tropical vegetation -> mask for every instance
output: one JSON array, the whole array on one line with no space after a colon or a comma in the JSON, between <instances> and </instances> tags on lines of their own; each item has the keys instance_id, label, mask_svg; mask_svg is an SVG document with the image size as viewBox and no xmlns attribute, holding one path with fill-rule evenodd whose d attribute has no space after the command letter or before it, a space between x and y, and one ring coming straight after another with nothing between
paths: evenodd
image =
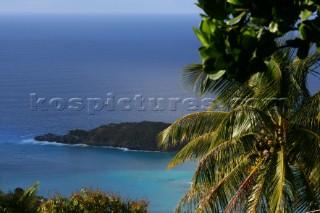
<instances>
[{"instance_id":1,"label":"tropical vegetation","mask_svg":"<svg viewBox=\"0 0 320 213\"><path fill-rule=\"evenodd\" d=\"M38 208L38 212L45 213L59 213L63 212L70 213L79 213L77 212L86 213L93 213L91 212L102 213L147 213L148 202L144 201L145 200L137 201L123 200L119 197L114 195L111 196L99 190L93 190L83 189L78 192L71 195L70 198L59 196L52 198L46 201Z\"/></svg>"},{"instance_id":2,"label":"tropical vegetation","mask_svg":"<svg viewBox=\"0 0 320 213\"><path fill-rule=\"evenodd\" d=\"M213 81L222 77L240 82L244 82L248 80L252 74L266 70L270 57L279 49L290 47L297 49L297 56L302 59L308 56L309 49L314 43L320 48L320 19L319 15L320 1L316 0L253 0L198 0L197 5L203 10L202 21L199 28L194 28L197 36L203 45L199 50L201 56L203 60L203 69ZM276 43L277 39L291 32L296 32L295 34L280 45Z\"/></svg>"},{"instance_id":3,"label":"tropical vegetation","mask_svg":"<svg viewBox=\"0 0 320 213\"><path fill-rule=\"evenodd\" d=\"M320 209L320 122L319 118L320 106L320 92L311 95L308 89L308 77L312 75L319 77L318 71L320 55L314 50L304 59L297 57L297 49L286 47L277 50L266 63L266 71L253 73L245 82L239 82L223 77L214 80L204 69L203 64L194 64L187 67L183 75L185 84L195 89L201 95L206 93L214 94L216 98L209 110L187 115L179 119L159 135L159 141L161 146L174 146L182 142L188 143L173 159L168 166L168 169L189 160L196 160L198 163L189 192L182 199L175 212L303 212ZM277 41L282 45L287 39Z\"/></svg>"},{"instance_id":4,"label":"tropical vegetation","mask_svg":"<svg viewBox=\"0 0 320 213\"><path fill-rule=\"evenodd\" d=\"M21 188L17 188L12 192L8 192L7 194L1 191L0 192L0 212L9 213L32 213L37 212L37 209L40 204L42 199L44 198L41 197L36 195L36 191L39 184L40 183L36 183L36 184L32 186L25 190Z\"/></svg>"},{"instance_id":5,"label":"tropical vegetation","mask_svg":"<svg viewBox=\"0 0 320 213\"><path fill-rule=\"evenodd\" d=\"M25 190L21 188L16 188L14 192L4 193L0 191L0 212L9 213L50 213L89 213L93 212L106 213L117 212L126 213L144 213L148 212L148 202L145 200L137 200L123 199L116 195L108 195L100 190L91 190L84 188L78 192L72 194L69 198L58 195L49 199L46 199L40 196L37 196L37 188L40 183L37 183Z\"/></svg>"}]
</instances>

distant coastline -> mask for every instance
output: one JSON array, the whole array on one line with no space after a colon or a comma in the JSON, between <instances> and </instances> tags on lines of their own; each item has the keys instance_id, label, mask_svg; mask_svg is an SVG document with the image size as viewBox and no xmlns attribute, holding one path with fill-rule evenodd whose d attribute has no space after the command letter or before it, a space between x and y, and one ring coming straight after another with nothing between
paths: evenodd
<instances>
[{"instance_id":1,"label":"distant coastline","mask_svg":"<svg viewBox=\"0 0 320 213\"><path fill-rule=\"evenodd\" d=\"M182 146L179 146L167 149L158 147L156 138L159 133L171 124L160 122L143 121L143 122L130 122L112 124L104 125L94 129L86 131L87 130L80 130L78 129L69 131L67 135L57 135L50 133L42 135L36 136L34 139L39 142L48 142L65 144L74 145L84 144L89 146L108 147L132 150L141 151L158 151L169 152L176 151L180 150Z\"/></svg>"}]
</instances>

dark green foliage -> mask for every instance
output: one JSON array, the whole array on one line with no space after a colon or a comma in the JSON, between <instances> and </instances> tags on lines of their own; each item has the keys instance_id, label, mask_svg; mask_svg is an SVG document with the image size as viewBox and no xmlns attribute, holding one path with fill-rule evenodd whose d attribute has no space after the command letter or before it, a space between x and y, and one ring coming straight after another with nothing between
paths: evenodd
<instances>
[{"instance_id":1,"label":"dark green foliage","mask_svg":"<svg viewBox=\"0 0 320 213\"><path fill-rule=\"evenodd\" d=\"M203 46L199 49L203 62L203 68L210 78L214 80L225 78L229 80L235 80L239 82L245 82L252 74L265 71L266 67L260 65L266 63L270 60L270 56L278 49L289 46L298 49L297 55L302 59L306 57L312 44L320 45L320 32L319 1L313 0L267 0L263 1L259 0L198 0L198 6L206 13L201 15L203 20L198 28L193 28L196 34ZM275 43L277 39L284 36L290 32L296 32L294 38L289 38L285 44L280 46Z\"/></svg>"},{"instance_id":2,"label":"dark green foliage","mask_svg":"<svg viewBox=\"0 0 320 213\"><path fill-rule=\"evenodd\" d=\"M36 195L36 190L38 186L39 183L36 183L36 184L32 186L25 190L21 188L17 188L13 191L15 192L10 192L6 194L1 192L0 195L0 212L11 213L32 213L36 212L39 205L40 201L42 198Z\"/></svg>"}]
</instances>

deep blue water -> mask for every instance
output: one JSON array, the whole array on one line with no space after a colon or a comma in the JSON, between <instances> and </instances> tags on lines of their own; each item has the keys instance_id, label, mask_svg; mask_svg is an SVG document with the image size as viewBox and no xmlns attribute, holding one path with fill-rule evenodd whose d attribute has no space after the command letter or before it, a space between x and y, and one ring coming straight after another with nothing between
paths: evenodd
<instances>
[{"instance_id":1,"label":"deep blue water","mask_svg":"<svg viewBox=\"0 0 320 213\"><path fill-rule=\"evenodd\" d=\"M180 105L174 111L167 108L161 112L149 109L124 111L121 107L115 107L114 112L103 108L93 114L88 111L87 98L107 99L107 93L112 93L115 99L124 98L131 98L138 94L145 98L174 98L193 97L193 95L184 91L180 82L180 69L191 62L197 62L199 58L197 51L199 44L192 32L192 26L198 24L198 16L112 16L1 16L0 23L0 189L4 191L12 190L17 186L26 187L40 180L39 193L45 196L53 195L57 192L67 195L82 187L98 187L104 190L133 198L148 198L151 212L172 212L179 200L189 187L194 166L190 164L167 171L166 166L174 154L166 153L137 152L103 148L51 145L36 143L31 139L36 135L49 132L62 134L71 129L90 129L106 123L145 120L171 122L189 112ZM68 104L69 98L81 98L84 102L84 109L80 111L72 111L67 108L59 111L47 103L35 109L30 95L35 93L40 97L50 99L59 98Z\"/></svg>"}]
</instances>

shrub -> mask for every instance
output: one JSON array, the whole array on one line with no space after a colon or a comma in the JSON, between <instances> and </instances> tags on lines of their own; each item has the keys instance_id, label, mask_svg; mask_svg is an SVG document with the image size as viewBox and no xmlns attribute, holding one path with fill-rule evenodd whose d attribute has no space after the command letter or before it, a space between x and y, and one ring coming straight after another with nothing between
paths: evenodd
<instances>
[{"instance_id":1,"label":"shrub","mask_svg":"<svg viewBox=\"0 0 320 213\"><path fill-rule=\"evenodd\" d=\"M136 201L127 200L125 201L119 197L114 195L110 196L105 193L98 190L93 190L83 189L78 192L71 195L70 198L67 198L60 196L55 197L50 199L45 202L38 208L38 212L45 213L79 213L77 212L85 213L89 213L93 212L98 213L147 213L148 202L144 200Z\"/></svg>"},{"instance_id":2,"label":"shrub","mask_svg":"<svg viewBox=\"0 0 320 213\"><path fill-rule=\"evenodd\" d=\"M39 205L39 201L43 198L36 195L36 190L38 186L39 183L36 183L36 184L32 186L25 190L21 188L17 188L13 191L15 192L10 192L6 194L2 192L0 192L0 212L11 213L32 213L36 212Z\"/></svg>"},{"instance_id":3,"label":"shrub","mask_svg":"<svg viewBox=\"0 0 320 213\"><path fill-rule=\"evenodd\" d=\"M147 213L148 202L144 200L128 200L130 199L122 200L119 196L109 195L99 190L89 190L84 188L80 191L73 194L68 198L61 196L57 196L46 200L41 197L36 195L36 190L39 184L37 183L25 190L21 188L17 188L13 191L6 194L0 191L0 213L36 213L34 212L43 213Z\"/></svg>"}]
</instances>

